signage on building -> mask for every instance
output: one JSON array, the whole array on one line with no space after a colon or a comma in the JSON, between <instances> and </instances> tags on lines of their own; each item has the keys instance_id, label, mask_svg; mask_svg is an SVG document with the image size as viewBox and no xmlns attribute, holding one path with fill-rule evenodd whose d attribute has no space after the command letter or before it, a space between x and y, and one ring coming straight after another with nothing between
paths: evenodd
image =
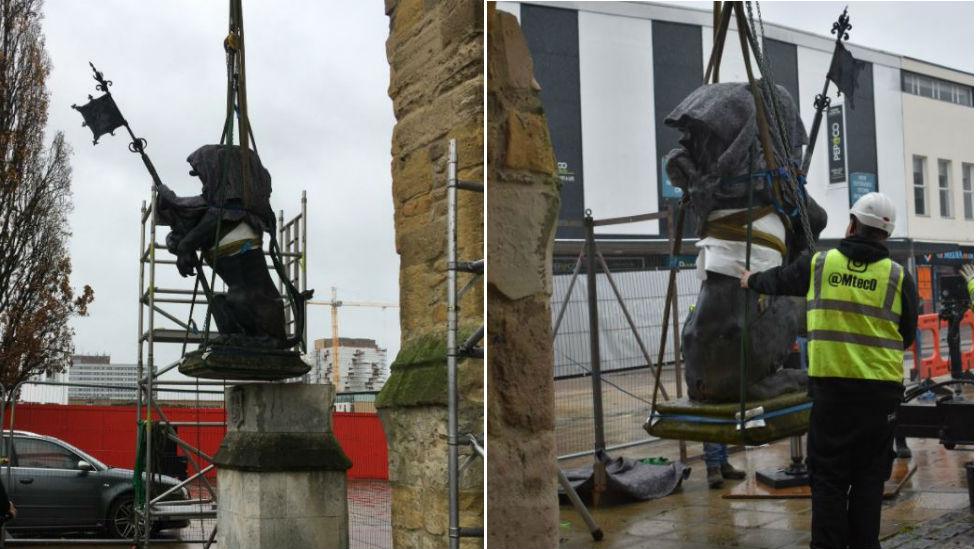
<instances>
[{"instance_id":1,"label":"signage on building","mask_svg":"<svg viewBox=\"0 0 976 549\"><path fill-rule=\"evenodd\" d=\"M849 192L849 204L852 205L862 196L869 193L878 191L877 178L875 174L871 173L857 172L850 173Z\"/></svg>"},{"instance_id":2,"label":"signage on building","mask_svg":"<svg viewBox=\"0 0 976 549\"><path fill-rule=\"evenodd\" d=\"M682 189L672 185L665 169L666 163L663 158L660 163L661 169L660 179L661 181L662 197L666 199L680 199L683 193Z\"/></svg>"},{"instance_id":3,"label":"signage on building","mask_svg":"<svg viewBox=\"0 0 976 549\"><path fill-rule=\"evenodd\" d=\"M675 256L673 262L669 256L668 259L669 266L675 266L679 268L692 268L696 266L698 256L695 254L690 255L681 255Z\"/></svg>"},{"instance_id":4,"label":"signage on building","mask_svg":"<svg viewBox=\"0 0 976 549\"><path fill-rule=\"evenodd\" d=\"M844 182L847 178L846 167L846 145L844 128L843 105L836 105L828 108L826 120L827 125L829 182L834 183Z\"/></svg>"},{"instance_id":5,"label":"signage on building","mask_svg":"<svg viewBox=\"0 0 976 549\"><path fill-rule=\"evenodd\" d=\"M563 184L571 183L575 183L576 180L575 175L575 171L569 169L568 163L563 161L557 161L558 176L560 180Z\"/></svg>"},{"instance_id":6,"label":"signage on building","mask_svg":"<svg viewBox=\"0 0 976 549\"><path fill-rule=\"evenodd\" d=\"M916 263L920 265L944 265L957 266L965 263L972 264L974 255L972 247L962 248L955 250L938 253L933 253L923 254L916 256Z\"/></svg>"}]
</instances>

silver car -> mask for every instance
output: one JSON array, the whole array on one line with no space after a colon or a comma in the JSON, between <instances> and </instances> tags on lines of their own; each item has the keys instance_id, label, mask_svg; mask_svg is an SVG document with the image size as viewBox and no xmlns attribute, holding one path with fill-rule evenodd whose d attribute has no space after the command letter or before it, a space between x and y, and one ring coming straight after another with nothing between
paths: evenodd
<instances>
[{"instance_id":1,"label":"silver car","mask_svg":"<svg viewBox=\"0 0 976 549\"><path fill-rule=\"evenodd\" d=\"M23 431L14 431L13 445L8 468L6 459L0 467L0 478L17 509L17 517L5 524L12 533L27 531L87 531L100 530L115 538L132 538L135 531L133 496L133 470L109 467L85 452L59 439ZM176 478L154 475L153 493L158 494L180 483ZM153 523L153 531L188 526L188 520ZM190 496L185 488L179 488L168 499L186 500ZM9 441L9 435L5 433L4 442Z\"/></svg>"}]
</instances>

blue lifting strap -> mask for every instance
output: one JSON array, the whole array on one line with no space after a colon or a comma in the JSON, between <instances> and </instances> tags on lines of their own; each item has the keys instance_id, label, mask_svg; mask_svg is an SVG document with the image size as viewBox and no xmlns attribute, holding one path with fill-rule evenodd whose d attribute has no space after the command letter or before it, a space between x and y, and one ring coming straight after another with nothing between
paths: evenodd
<instances>
[{"instance_id":1,"label":"blue lifting strap","mask_svg":"<svg viewBox=\"0 0 976 549\"><path fill-rule=\"evenodd\" d=\"M773 170L767 170L731 177L725 177L720 180L720 184L724 187L734 184L741 183L750 182L754 180L759 180L764 181L763 190L772 189L773 179L778 176L781 180L789 180L790 174L786 167L780 167ZM770 198L774 210L780 214L785 218L794 219L799 215L800 206L798 205L790 212L786 212L781 204L775 197L775 193L770 193ZM796 177L799 184L798 186L800 193L804 200L807 200L806 181L805 176L800 175Z\"/></svg>"}]
</instances>

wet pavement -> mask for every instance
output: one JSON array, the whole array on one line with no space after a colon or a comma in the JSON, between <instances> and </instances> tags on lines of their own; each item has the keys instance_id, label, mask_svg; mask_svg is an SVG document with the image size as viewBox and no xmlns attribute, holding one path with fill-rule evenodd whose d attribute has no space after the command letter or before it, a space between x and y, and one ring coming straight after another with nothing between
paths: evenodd
<instances>
[{"instance_id":1,"label":"wet pavement","mask_svg":"<svg viewBox=\"0 0 976 549\"><path fill-rule=\"evenodd\" d=\"M390 523L390 503L391 499L389 482L384 480L349 480L347 491L349 518L350 549L392 549L392 533ZM162 531L153 541L152 545L169 549L201 549L205 544L201 542L190 543L181 540L206 540L217 519L195 519L190 521L190 525L183 529ZM82 546L93 549L126 548L132 546L124 542L109 544L99 543L95 535L89 535L86 540L84 536L75 536L70 545L36 539L8 540L6 547L43 547L47 549L65 549ZM202 489L198 486L190 490L195 498L203 495ZM220 547L219 540L212 547Z\"/></svg>"},{"instance_id":2,"label":"wet pavement","mask_svg":"<svg viewBox=\"0 0 976 549\"><path fill-rule=\"evenodd\" d=\"M926 521L913 528L909 528L885 540L883 544L883 549L922 549L931 547L950 548L973 548L974 533L972 512L967 509L948 513L937 518Z\"/></svg>"},{"instance_id":3,"label":"wet pavement","mask_svg":"<svg viewBox=\"0 0 976 549\"><path fill-rule=\"evenodd\" d=\"M705 481L704 464L700 461L692 461L692 474L674 494L657 500L590 510L606 536L602 542L593 542L583 521L571 506L561 507L560 549L700 549L722 547L761 549L797 549L809 547L811 505L808 499L733 500L722 498L738 481L727 481L722 490L709 490ZM970 510L964 463L974 458L971 446L949 451L932 440L908 439L918 468L896 497L885 501L882 512L881 536L885 549L913 549L925 547L973 547L973 517ZM788 440L774 444L733 453L729 461L752 474L757 469L778 468L788 464L789 452ZM653 445L610 453L615 456L641 457L662 456L677 459L678 445L676 441L662 441ZM688 443L689 455L701 454L701 444ZM579 465L581 460L561 463L564 468Z\"/></svg>"}]
</instances>

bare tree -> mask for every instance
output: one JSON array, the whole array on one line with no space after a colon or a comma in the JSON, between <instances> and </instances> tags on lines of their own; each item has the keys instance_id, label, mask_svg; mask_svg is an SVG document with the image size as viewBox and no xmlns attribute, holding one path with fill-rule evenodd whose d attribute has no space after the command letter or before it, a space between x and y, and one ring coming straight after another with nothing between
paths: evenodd
<instances>
[{"instance_id":1,"label":"bare tree","mask_svg":"<svg viewBox=\"0 0 976 549\"><path fill-rule=\"evenodd\" d=\"M50 67L40 23L42 2L38 0L0 0L0 173L0 383L8 389L36 374L62 371L69 364L73 348L69 318L75 314L85 315L94 294L88 285L77 297L70 284L71 263L67 245L70 234L66 219L71 210L71 170L68 160L70 150L59 131L48 148L44 144L48 110L46 82Z\"/></svg>"}]
</instances>

